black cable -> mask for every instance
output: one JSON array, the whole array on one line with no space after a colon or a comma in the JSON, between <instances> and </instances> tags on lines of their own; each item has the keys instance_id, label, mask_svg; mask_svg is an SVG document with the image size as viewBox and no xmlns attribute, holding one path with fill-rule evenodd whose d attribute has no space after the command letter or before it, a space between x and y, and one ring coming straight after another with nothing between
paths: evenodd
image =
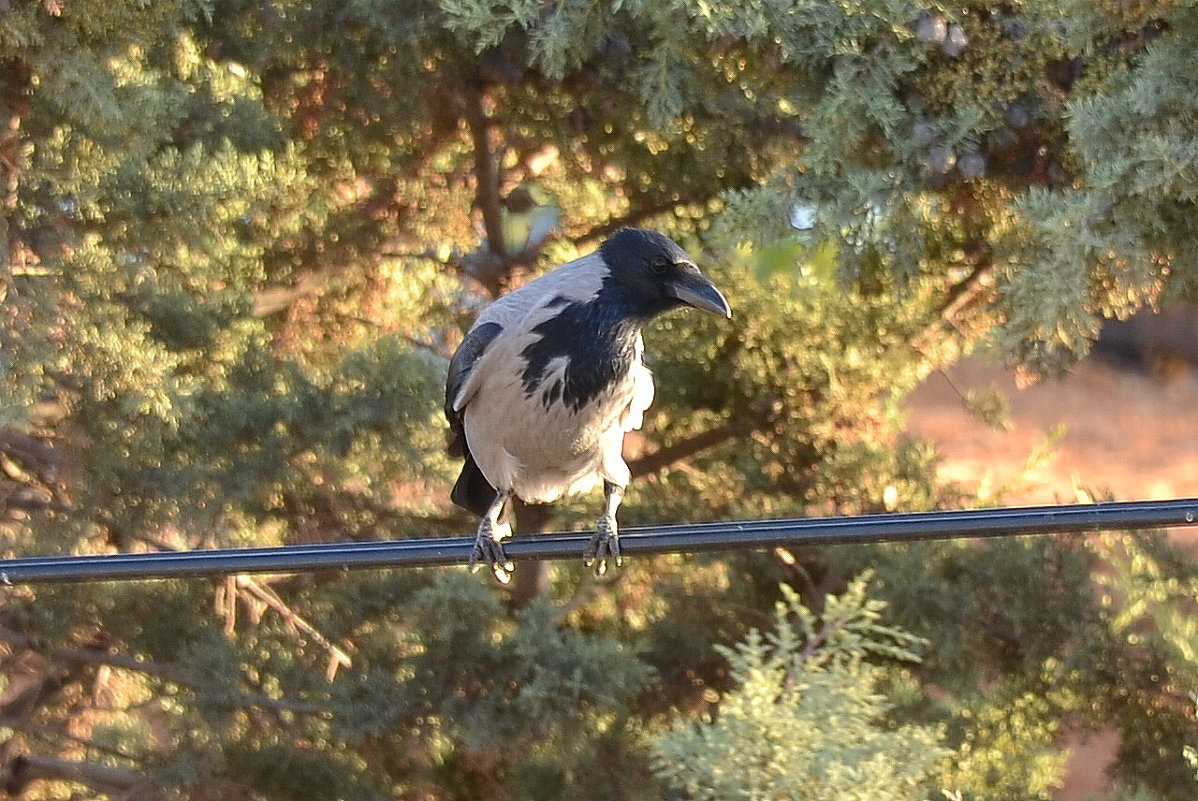
<instances>
[{"instance_id":1,"label":"black cable","mask_svg":"<svg viewBox=\"0 0 1198 801\"><path fill-rule=\"evenodd\" d=\"M883 542L910 542L930 540L1181 527L1195 525L1198 518L1198 498L1157 501L1144 501L835 517L670 525L624 529L619 537L624 555ZM323 570L453 565L466 563L472 549L474 536L371 542L359 542L235 549L72 556L29 557L0 560L0 582L7 584L154 579L247 573L288 573ZM512 561L539 559L580 559L590 532L521 535L504 544Z\"/></svg>"}]
</instances>

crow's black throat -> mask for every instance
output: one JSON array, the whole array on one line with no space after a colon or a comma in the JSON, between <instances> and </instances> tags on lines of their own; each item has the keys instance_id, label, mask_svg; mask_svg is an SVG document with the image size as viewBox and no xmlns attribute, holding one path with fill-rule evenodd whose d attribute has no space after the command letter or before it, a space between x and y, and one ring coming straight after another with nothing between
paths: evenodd
<instances>
[{"instance_id":1,"label":"crow's black throat","mask_svg":"<svg viewBox=\"0 0 1198 801\"><path fill-rule=\"evenodd\" d=\"M602 292L595 299L585 302L556 298L549 305L561 305L558 314L536 326L532 331L541 337L522 351L525 364L521 377L525 393L530 397L539 392L542 405L547 409L553 404L561 401L575 413L630 371L634 360L636 338L647 318L629 304L605 297ZM565 369L561 376L548 383L547 378L551 362L559 357L566 360Z\"/></svg>"}]
</instances>

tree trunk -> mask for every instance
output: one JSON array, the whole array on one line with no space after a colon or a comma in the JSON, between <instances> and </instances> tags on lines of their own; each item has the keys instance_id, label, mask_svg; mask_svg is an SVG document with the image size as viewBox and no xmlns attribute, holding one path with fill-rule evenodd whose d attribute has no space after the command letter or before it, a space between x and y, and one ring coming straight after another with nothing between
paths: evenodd
<instances>
[{"instance_id":1,"label":"tree trunk","mask_svg":"<svg viewBox=\"0 0 1198 801\"><path fill-rule=\"evenodd\" d=\"M520 609L526 606L534 599L547 593L549 589L548 563L542 560L522 562L515 571L509 602L512 609ZM526 504L516 499L514 503L517 536L534 536L552 531L554 518L552 507L547 505L534 505Z\"/></svg>"}]
</instances>

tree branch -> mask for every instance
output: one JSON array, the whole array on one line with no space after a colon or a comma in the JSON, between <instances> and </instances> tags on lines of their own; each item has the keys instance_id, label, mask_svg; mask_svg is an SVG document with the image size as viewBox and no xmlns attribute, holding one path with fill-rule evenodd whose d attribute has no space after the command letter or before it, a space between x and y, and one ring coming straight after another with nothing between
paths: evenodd
<instances>
[{"instance_id":1,"label":"tree branch","mask_svg":"<svg viewBox=\"0 0 1198 801\"><path fill-rule=\"evenodd\" d=\"M201 689L201 683L188 676L176 666L153 662L94 648L71 648L67 647L49 648L40 647L34 638L0 625L0 639L16 646L40 653L48 659L66 662L105 665L149 675L195 690ZM303 714L322 714L331 711L326 705L283 698L276 699L263 694L242 692L237 699L242 705Z\"/></svg>"},{"instance_id":2,"label":"tree branch","mask_svg":"<svg viewBox=\"0 0 1198 801\"><path fill-rule=\"evenodd\" d=\"M251 315L257 318L267 317L290 308L295 302L302 298L324 290L333 278L334 271L322 272L310 270L299 273L291 285L277 284L268 285L255 292Z\"/></svg>"},{"instance_id":3,"label":"tree branch","mask_svg":"<svg viewBox=\"0 0 1198 801\"><path fill-rule=\"evenodd\" d=\"M66 726L53 726L42 724L29 720L6 720L5 725L48 743L53 744L58 741L63 740L74 743L90 751L101 753L116 758L132 761L137 761L137 757L118 748L103 744L91 739L71 733Z\"/></svg>"},{"instance_id":4,"label":"tree branch","mask_svg":"<svg viewBox=\"0 0 1198 801\"><path fill-rule=\"evenodd\" d=\"M572 240L576 246L599 240L623 227L638 225L648 219L667 212L680 205L703 204L715 197L716 193L709 193L702 196L665 200L655 205L638 208L621 217L610 219L591 228Z\"/></svg>"},{"instance_id":5,"label":"tree branch","mask_svg":"<svg viewBox=\"0 0 1198 801\"><path fill-rule=\"evenodd\" d=\"M30 721L42 707L58 697L66 687L80 680L85 669L76 664L72 670L60 667L49 670L27 687L0 705L0 725L18 728Z\"/></svg>"},{"instance_id":6,"label":"tree branch","mask_svg":"<svg viewBox=\"0 0 1198 801\"><path fill-rule=\"evenodd\" d=\"M489 119L487 114L485 93L480 89L474 88L468 91L464 106L464 114L472 139L474 170L477 184L475 201L482 214L487 241L487 245L480 257L471 263L472 273L486 288L492 296L498 296L502 288L502 279L507 271L507 256L503 233L501 203L499 188L499 170L492 150Z\"/></svg>"},{"instance_id":7,"label":"tree branch","mask_svg":"<svg viewBox=\"0 0 1198 801\"><path fill-rule=\"evenodd\" d=\"M702 452L716 447L742 433L744 427L731 423L726 423L638 458L629 463L629 468L633 477L639 477L659 472L675 463L692 457Z\"/></svg>"},{"instance_id":8,"label":"tree branch","mask_svg":"<svg viewBox=\"0 0 1198 801\"><path fill-rule=\"evenodd\" d=\"M946 328L955 327L957 319L962 312L986 293L993 286L993 264L978 265L965 279L950 288L935 320L926 326L909 341L910 346L919 353L923 353L928 341L936 337Z\"/></svg>"},{"instance_id":9,"label":"tree branch","mask_svg":"<svg viewBox=\"0 0 1198 801\"><path fill-rule=\"evenodd\" d=\"M59 512L71 511L71 507L52 497L52 493L47 489L40 487L22 487L9 494L0 497L0 511L7 509L18 509L26 511L40 511L47 510Z\"/></svg>"},{"instance_id":10,"label":"tree branch","mask_svg":"<svg viewBox=\"0 0 1198 801\"><path fill-rule=\"evenodd\" d=\"M0 452L19 462L28 470L35 472L41 480L48 483L55 480L60 470L64 458L61 451L35 437L12 428L0 429Z\"/></svg>"},{"instance_id":11,"label":"tree branch","mask_svg":"<svg viewBox=\"0 0 1198 801\"><path fill-rule=\"evenodd\" d=\"M0 785L9 796L20 796L31 783L38 780L68 781L84 785L94 790L129 800L161 797L161 793L154 789L147 778L134 770L90 762L74 761L36 755L20 755L9 762L0 773Z\"/></svg>"},{"instance_id":12,"label":"tree branch","mask_svg":"<svg viewBox=\"0 0 1198 801\"><path fill-rule=\"evenodd\" d=\"M499 173L491 145L490 124L486 108L486 97L481 89L474 88L468 91L464 109L464 115L471 134L474 169L477 183L476 201L483 216L485 229L492 249L501 259L504 255L499 188Z\"/></svg>"},{"instance_id":13,"label":"tree branch","mask_svg":"<svg viewBox=\"0 0 1198 801\"><path fill-rule=\"evenodd\" d=\"M293 628L308 635L329 654L329 662L326 671L326 679L332 682L339 667L352 668L352 661L348 654L329 640L308 621L288 606L277 593L264 584L248 576L240 575L235 578L235 587L250 594L266 605L273 609Z\"/></svg>"}]
</instances>

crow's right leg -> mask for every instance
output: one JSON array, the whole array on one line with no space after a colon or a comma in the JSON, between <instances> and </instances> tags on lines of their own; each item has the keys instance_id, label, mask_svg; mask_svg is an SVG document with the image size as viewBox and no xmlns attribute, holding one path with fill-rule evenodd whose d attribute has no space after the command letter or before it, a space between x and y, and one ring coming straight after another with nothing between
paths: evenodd
<instances>
[{"instance_id":1,"label":"crow's right leg","mask_svg":"<svg viewBox=\"0 0 1198 801\"><path fill-rule=\"evenodd\" d=\"M495 499L480 522L474 546L469 562L470 572L476 572L480 566L480 561L485 563L499 582L504 585L510 582L514 565L507 557L503 549L502 540L512 537L511 524L499 522L505 505L512 494L510 490L498 490Z\"/></svg>"}]
</instances>

